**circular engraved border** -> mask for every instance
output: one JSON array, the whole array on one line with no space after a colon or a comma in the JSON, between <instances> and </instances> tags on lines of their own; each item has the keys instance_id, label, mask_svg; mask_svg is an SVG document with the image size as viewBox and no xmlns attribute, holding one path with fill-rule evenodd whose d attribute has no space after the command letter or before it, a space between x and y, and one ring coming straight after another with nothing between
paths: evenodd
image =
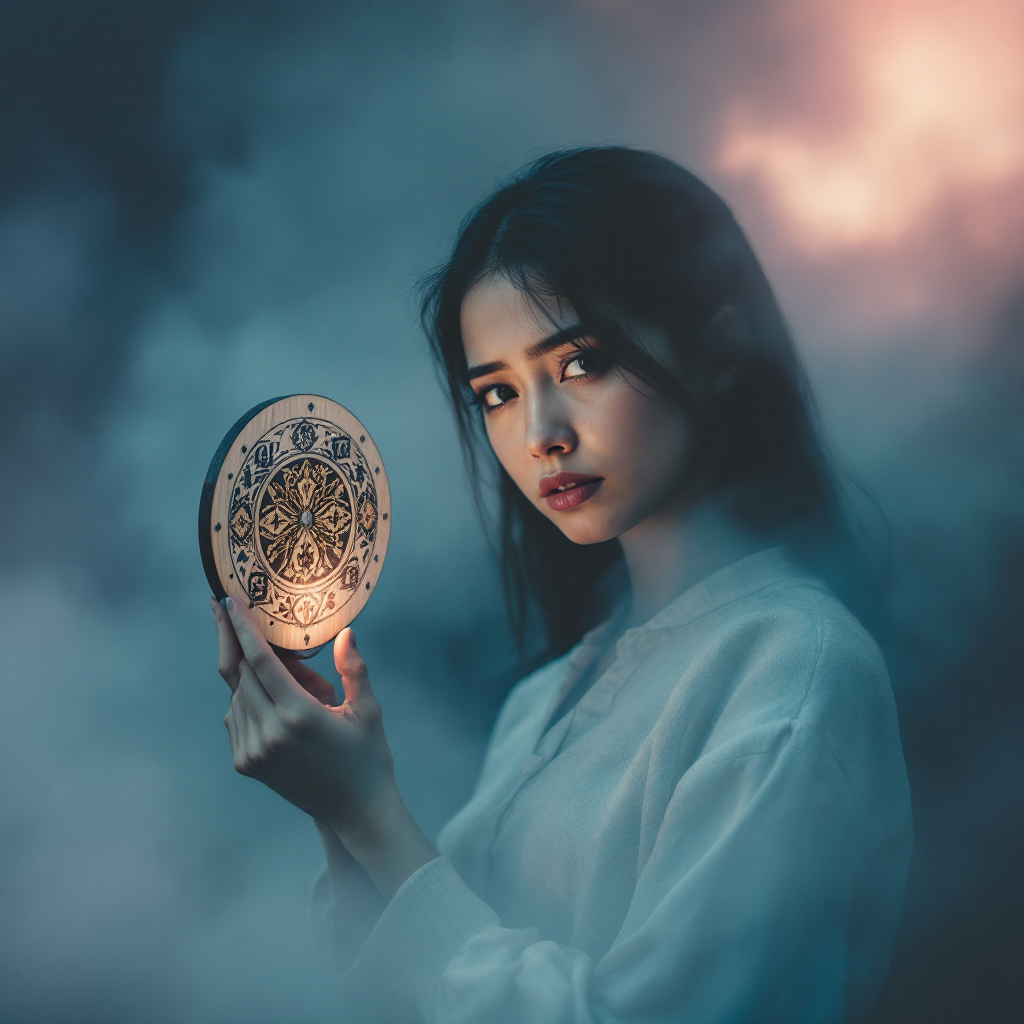
<instances>
[{"instance_id":1,"label":"circular engraved border","mask_svg":"<svg viewBox=\"0 0 1024 1024\"><path fill-rule=\"evenodd\" d=\"M207 577L216 597L230 596L246 602L268 640L276 647L295 654L313 653L356 618L377 585L389 541L391 504L387 477L380 455L364 426L342 405L318 395L295 395L268 401L247 412L229 431L211 462L200 503L199 540ZM304 460L312 465L326 462L342 479L352 518L340 563L322 576L322 586L292 585L269 567L259 538L261 505L271 480L283 467L302 466ZM330 496L309 497L316 485L308 477L302 482L305 505L318 501L330 511Z\"/></svg>"}]
</instances>

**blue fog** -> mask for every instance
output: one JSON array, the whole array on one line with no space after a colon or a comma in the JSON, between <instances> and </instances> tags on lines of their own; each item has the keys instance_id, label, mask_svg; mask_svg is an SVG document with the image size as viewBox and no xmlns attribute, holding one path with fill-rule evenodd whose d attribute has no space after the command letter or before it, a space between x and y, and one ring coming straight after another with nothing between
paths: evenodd
<instances>
[{"instance_id":1,"label":"blue fog","mask_svg":"<svg viewBox=\"0 0 1024 1024\"><path fill-rule=\"evenodd\" d=\"M233 770L222 720L228 696L215 671L215 639L194 532L199 489L211 454L230 423L267 396L310 391L340 400L368 426L384 458L393 494L393 534L381 585L355 626L383 707L400 785L417 819L432 835L469 793L493 716L517 670L493 565L470 499L452 426L414 317L416 276L443 258L460 217L503 174L552 147L617 140L662 150L708 177L735 206L773 274L773 246L753 194L713 174L708 126L729 96L729 71L756 43L741 20L759 4L645 6L647 18L618 23L597 4L292 5L162 4L7 5L1 104L6 171L0 177L0 387L4 408L0 616L0 1019L12 1022L313 1022L339 1019L332 986L307 933L306 898L321 858L314 829L306 818ZM1024 290L1008 290L973 318L922 317L892 330L823 314L812 283L780 260L775 279L809 366L833 442L885 511L892 526L892 635L886 639L914 796L918 843L894 970L875 1019L1012 1020L1019 1011L1022 769L1020 747Z\"/></svg>"}]
</instances>

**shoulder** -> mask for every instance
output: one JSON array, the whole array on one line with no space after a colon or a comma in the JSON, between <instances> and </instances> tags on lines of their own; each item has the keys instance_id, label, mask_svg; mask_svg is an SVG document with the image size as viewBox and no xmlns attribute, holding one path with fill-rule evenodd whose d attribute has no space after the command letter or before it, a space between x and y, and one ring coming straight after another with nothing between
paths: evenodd
<instances>
[{"instance_id":1,"label":"shoulder","mask_svg":"<svg viewBox=\"0 0 1024 1024\"><path fill-rule=\"evenodd\" d=\"M824 584L809 578L798 577L768 590L761 598L760 606L752 609L736 623L738 633L748 629L758 635L763 645L765 667L777 677L789 704L789 716L817 729L832 717L847 718L853 723L863 716L876 717L878 712L896 714L888 673L880 647L865 627Z\"/></svg>"},{"instance_id":2,"label":"shoulder","mask_svg":"<svg viewBox=\"0 0 1024 1024\"><path fill-rule=\"evenodd\" d=\"M706 652L720 679L720 713L708 736L707 753L718 748L723 754L745 735L777 729L795 737L835 765L855 798L869 784L887 780L902 790L906 785L895 703L884 659L876 642L854 615L819 581L795 575L737 603L707 636Z\"/></svg>"},{"instance_id":3,"label":"shoulder","mask_svg":"<svg viewBox=\"0 0 1024 1024\"><path fill-rule=\"evenodd\" d=\"M745 683L757 687L762 699L784 717L797 718L813 713L818 701L844 689L852 676L872 690L889 690L888 674L878 645L852 613L819 580L794 574L791 578L777 582L719 609L704 625L701 655L726 673L721 682L740 691Z\"/></svg>"}]
</instances>

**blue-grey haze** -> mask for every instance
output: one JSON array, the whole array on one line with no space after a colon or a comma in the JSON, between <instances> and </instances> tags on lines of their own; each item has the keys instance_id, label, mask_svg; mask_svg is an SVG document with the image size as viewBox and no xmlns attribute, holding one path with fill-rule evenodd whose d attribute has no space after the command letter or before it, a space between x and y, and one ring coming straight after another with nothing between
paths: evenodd
<instances>
[{"instance_id":1,"label":"blue-grey haze","mask_svg":"<svg viewBox=\"0 0 1024 1024\"><path fill-rule=\"evenodd\" d=\"M199 487L213 448L238 414L268 396L311 390L345 403L370 428L387 465L394 501L392 544L378 591L357 623L409 805L431 834L468 794L493 715L516 670L495 571L468 493L454 432L413 314L416 276L442 259L460 217L502 174L551 147L615 140L657 148L706 173L708 125L730 69L700 54L701 32L713 41L756 3L645 5L690 61L673 68L649 23L630 34L585 5L516 3L350 4L87 3L6 4L0 18L0 374L3 419L0 557L0 1017L4 1022L257 1024L343 1020L306 929L306 898L320 855L312 824L274 795L232 771L224 725L227 692L214 671L214 633L194 531ZM892 521L893 629L885 643L900 704L919 842L893 975L877 1019L1009 1020L1022 1004L1011 979L1020 947L1021 753L1022 444L1024 305L1010 294L975 339L940 326L866 347L801 337L832 438ZM781 294L795 325L802 311Z\"/></svg>"}]
</instances>

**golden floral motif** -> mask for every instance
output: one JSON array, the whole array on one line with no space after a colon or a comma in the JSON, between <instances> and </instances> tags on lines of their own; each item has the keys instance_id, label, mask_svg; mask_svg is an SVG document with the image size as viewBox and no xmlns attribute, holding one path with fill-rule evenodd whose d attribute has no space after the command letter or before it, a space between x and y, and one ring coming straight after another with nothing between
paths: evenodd
<instances>
[{"instance_id":1,"label":"golden floral motif","mask_svg":"<svg viewBox=\"0 0 1024 1024\"><path fill-rule=\"evenodd\" d=\"M299 585L315 583L331 574L343 561L352 523L351 503L343 479L330 465L315 458L307 458L281 467L269 482L260 504L259 521L259 541L268 568L283 580ZM313 609L304 609L305 615L295 615L299 620L311 614Z\"/></svg>"},{"instance_id":2,"label":"golden floral motif","mask_svg":"<svg viewBox=\"0 0 1024 1024\"><path fill-rule=\"evenodd\" d=\"M365 533L372 536L375 527L377 522L377 510L373 501L368 496L359 504L358 515L358 520L360 525Z\"/></svg>"}]
</instances>

